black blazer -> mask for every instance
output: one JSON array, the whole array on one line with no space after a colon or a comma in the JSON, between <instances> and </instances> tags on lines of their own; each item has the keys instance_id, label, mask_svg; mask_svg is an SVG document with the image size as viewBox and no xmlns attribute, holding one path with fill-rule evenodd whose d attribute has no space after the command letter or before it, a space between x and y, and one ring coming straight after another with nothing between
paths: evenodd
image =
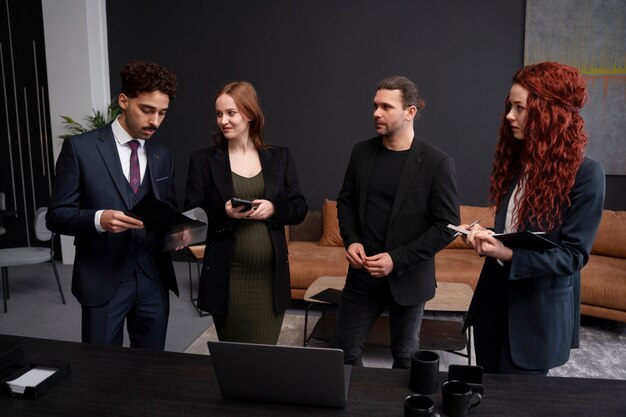
<instances>
[{"instance_id":1,"label":"black blazer","mask_svg":"<svg viewBox=\"0 0 626 417\"><path fill-rule=\"evenodd\" d=\"M571 348L579 347L580 305L580 271L589 259L589 255L601 218L604 200L605 182L604 170L598 162L586 157L576 176L575 183L570 193L571 205L566 209L560 226L546 236L550 240L559 243L561 247L541 251L513 248L513 258L502 267L492 258L486 258L469 310L466 325L475 324L474 315L489 294L498 281L507 280L506 298L508 311L508 335L512 359L517 366L527 369L548 369L564 364L568 360ZM495 216L495 232L503 232L506 212L514 186L512 186ZM527 222L527 230L538 231Z\"/></svg>"},{"instance_id":2,"label":"black blazer","mask_svg":"<svg viewBox=\"0 0 626 417\"><path fill-rule=\"evenodd\" d=\"M129 256L132 231L117 233L99 233L94 226L95 211L102 209L128 211L134 204L129 198L127 187L128 182L123 173L110 124L102 128L91 132L65 139L56 166L56 173L46 219L48 228L57 233L75 236L76 253L73 272L72 291L81 305L94 306L103 304L109 300L121 279L129 274L140 265L150 277L164 280L166 286L178 295L177 283L170 255L162 253L163 235L147 233L153 248L144 258L138 259ZM176 207L173 157L171 151L157 142L148 139L145 144L148 163L148 174L144 180L149 180L155 197Z\"/></svg>"},{"instance_id":3,"label":"black blazer","mask_svg":"<svg viewBox=\"0 0 626 417\"><path fill-rule=\"evenodd\" d=\"M459 208L453 159L435 147L421 140L416 136L413 141L401 175L388 223L385 246L393 261L394 270L389 277L390 288L395 301L401 305L416 305L434 297L436 284L434 255L452 240L452 234L446 225L459 223ZM358 144L354 147L337 202L340 230L346 249L352 243L361 242L370 171L378 150L383 143L380 136ZM355 270L350 267L348 271L348 283Z\"/></svg>"},{"instance_id":4,"label":"black blazer","mask_svg":"<svg viewBox=\"0 0 626 417\"><path fill-rule=\"evenodd\" d=\"M224 208L225 202L234 196L231 168L227 148L220 146L196 151L190 157L185 204L186 209L201 207L208 213L208 227L204 263L199 286L198 305L201 309L219 316L227 315L228 307L230 266L233 254L234 240L233 233L239 221L246 221L228 218ZM301 223L307 214L307 206L303 195L300 190L294 160L287 148L277 146L273 146L259 151L265 187L264 199L271 201L275 208L275 214L266 223L273 246L275 255L274 308L276 312L283 312L291 302L288 254L283 226Z\"/></svg>"}]
</instances>

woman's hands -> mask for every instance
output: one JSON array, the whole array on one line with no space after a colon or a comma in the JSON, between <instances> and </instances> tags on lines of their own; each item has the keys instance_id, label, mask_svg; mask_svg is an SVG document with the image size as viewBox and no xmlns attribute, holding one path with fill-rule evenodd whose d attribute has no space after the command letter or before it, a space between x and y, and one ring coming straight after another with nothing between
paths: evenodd
<instances>
[{"instance_id":1,"label":"woman's hands","mask_svg":"<svg viewBox=\"0 0 626 417\"><path fill-rule=\"evenodd\" d=\"M479 224L470 227L466 224L464 224L459 227L470 229L470 234L461 236L463 241L468 244L477 251L480 255L488 256L503 261L510 261L513 255L513 251L502 243L502 242L492 236L494 232L483 227Z\"/></svg>"},{"instance_id":2,"label":"woman's hands","mask_svg":"<svg viewBox=\"0 0 626 417\"><path fill-rule=\"evenodd\" d=\"M275 214L275 209L273 204L271 201L262 199L256 199L252 201L253 205L252 209L244 211L244 206L233 207L230 199L225 202L225 210L228 217L236 219L265 220L269 218Z\"/></svg>"}]
</instances>

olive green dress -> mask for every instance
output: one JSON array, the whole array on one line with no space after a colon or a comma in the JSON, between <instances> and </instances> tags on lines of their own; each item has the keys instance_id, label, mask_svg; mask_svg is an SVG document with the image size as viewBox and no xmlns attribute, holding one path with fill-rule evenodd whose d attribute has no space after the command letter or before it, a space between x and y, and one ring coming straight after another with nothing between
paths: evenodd
<instances>
[{"instance_id":1,"label":"olive green dress","mask_svg":"<svg viewBox=\"0 0 626 417\"><path fill-rule=\"evenodd\" d=\"M234 253L230 273L228 311L226 317L214 317L217 333L220 340L251 343L277 344L284 313L275 314L273 301L275 257L272 243L265 222L253 220L240 220L234 234ZM251 200L262 198L264 194L264 182L262 172L249 179L232 173L234 192L237 197Z\"/></svg>"}]
</instances>

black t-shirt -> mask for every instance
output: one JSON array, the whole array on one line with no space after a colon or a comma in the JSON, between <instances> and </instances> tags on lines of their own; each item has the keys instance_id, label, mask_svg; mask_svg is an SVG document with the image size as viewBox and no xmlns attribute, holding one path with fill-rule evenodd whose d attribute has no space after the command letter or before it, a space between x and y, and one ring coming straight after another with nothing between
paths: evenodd
<instances>
[{"instance_id":1,"label":"black t-shirt","mask_svg":"<svg viewBox=\"0 0 626 417\"><path fill-rule=\"evenodd\" d=\"M363 243L367 257L380 253L386 252L385 241L387 226L400 178L409 150L403 151L390 151L381 144L371 170L368 186L366 202L363 236ZM366 299L391 300L391 295L388 283L389 277L375 278L368 274L364 269L356 270L345 289L344 294L354 300Z\"/></svg>"},{"instance_id":2,"label":"black t-shirt","mask_svg":"<svg viewBox=\"0 0 626 417\"><path fill-rule=\"evenodd\" d=\"M385 240L388 223L400 178L409 150L399 151L391 151L381 145L372 167L368 186L365 213L363 237L366 254L369 256L387 251Z\"/></svg>"}]
</instances>

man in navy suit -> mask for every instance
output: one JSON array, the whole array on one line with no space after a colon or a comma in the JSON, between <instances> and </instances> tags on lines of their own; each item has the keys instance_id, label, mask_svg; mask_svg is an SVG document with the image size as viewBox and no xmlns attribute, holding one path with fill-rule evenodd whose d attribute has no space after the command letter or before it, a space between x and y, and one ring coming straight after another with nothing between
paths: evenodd
<instances>
[{"instance_id":1,"label":"man in navy suit","mask_svg":"<svg viewBox=\"0 0 626 417\"><path fill-rule=\"evenodd\" d=\"M169 312L169 289L178 295L176 279L170 256L163 253L163 235L143 227L142 222L125 214L142 198L149 194L176 207L173 155L171 151L158 143L149 140L161 124L176 91L176 76L165 67L151 62L131 61L121 69L122 89L118 99L122 113L114 122L100 129L70 138L65 140L56 165L56 175L46 219L48 228L54 232L75 236L76 255L73 272L72 291L82 306L82 342L106 345L122 345L124 324L126 320L131 346L164 350Z\"/></svg>"},{"instance_id":2,"label":"man in navy suit","mask_svg":"<svg viewBox=\"0 0 626 417\"><path fill-rule=\"evenodd\" d=\"M361 356L366 336L373 323L385 308L389 309L391 346L394 368L410 368L411 355L419 347L419 334L425 302L435 296L434 255L453 239L446 225L458 222L459 213L454 164L452 158L433 146L419 139L414 132L413 123L425 105L414 83L406 77L396 76L383 80L378 87L374 100L373 116L377 137L360 143L354 147L337 202L340 230L346 249L346 255L350 265L338 312L333 346L343 350L345 363L362 366Z\"/></svg>"}]
</instances>

